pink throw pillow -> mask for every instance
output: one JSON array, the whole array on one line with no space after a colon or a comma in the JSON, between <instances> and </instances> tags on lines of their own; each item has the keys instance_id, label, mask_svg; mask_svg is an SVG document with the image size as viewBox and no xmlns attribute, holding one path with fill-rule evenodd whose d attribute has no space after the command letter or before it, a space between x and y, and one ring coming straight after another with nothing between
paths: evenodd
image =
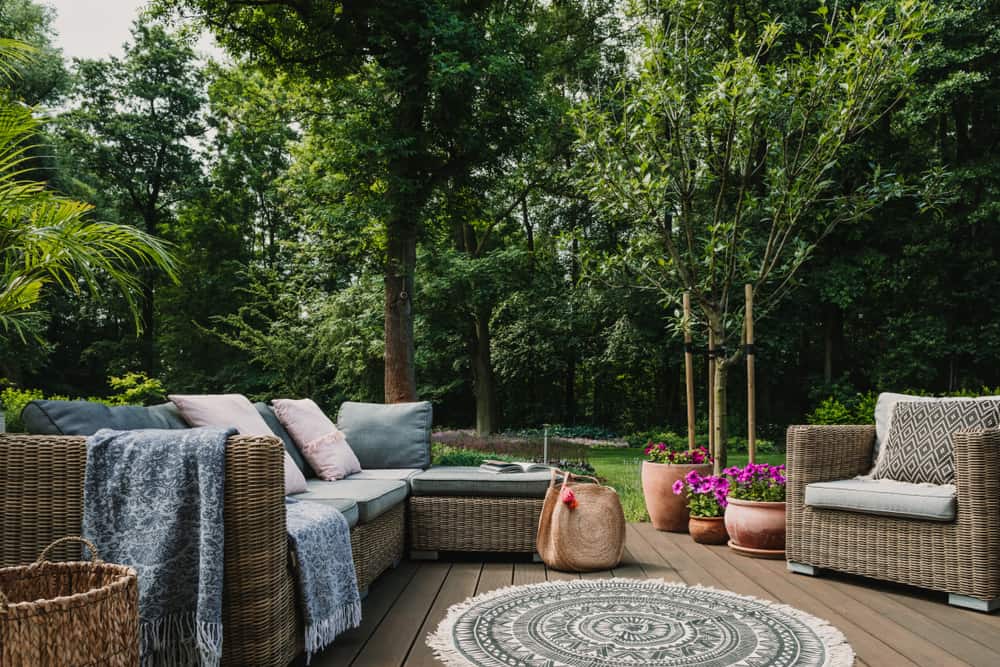
<instances>
[{"instance_id":1,"label":"pink throw pillow","mask_svg":"<svg viewBox=\"0 0 1000 667\"><path fill-rule=\"evenodd\" d=\"M256 409L245 396L238 394L225 394L223 395L168 395L169 400L175 404L186 422L193 427L206 426L228 428L236 428L241 435L264 435L276 437ZM287 452L283 450L283 458L285 496L307 491L307 484L304 476Z\"/></svg>"},{"instance_id":2,"label":"pink throw pillow","mask_svg":"<svg viewBox=\"0 0 1000 667\"><path fill-rule=\"evenodd\" d=\"M344 435L311 399L294 400L290 399L276 399L271 402L273 410L317 475L322 479L329 481L341 479L362 470L357 457L351 449Z\"/></svg>"}]
</instances>

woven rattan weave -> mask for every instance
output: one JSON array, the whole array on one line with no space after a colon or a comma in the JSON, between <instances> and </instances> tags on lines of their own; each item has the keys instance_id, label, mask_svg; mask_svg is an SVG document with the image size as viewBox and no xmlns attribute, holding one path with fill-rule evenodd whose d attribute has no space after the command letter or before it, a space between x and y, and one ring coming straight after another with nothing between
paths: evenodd
<instances>
[{"instance_id":1,"label":"woven rattan weave","mask_svg":"<svg viewBox=\"0 0 1000 667\"><path fill-rule=\"evenodd\" d=\"M81 541L89 547L92 561L48 562L48 548L31 564L0 569L0 665L12 667L82 667L96 665L111 667L131 667L139 663L139 631L138 586L136 573L132 568L101 562L94 546L82 538L70 537L54 542L75 548L78 555Z\"/></svg>"},{"instance_id":2,"label":"woven rattan weave","mask_svg":"<svg viewBox=\"0 0 1000 667\"><path fill-rule=\"evenodd\" d=\"M953 439L957 512L956 520L948 523L886 517L853 512L806 507L804 501L805 486L810 483L850 478L870 471L875 433L874 426L793 426L788 429L787 445L788 503L786 552L788 561L987 600L1000 597L1000 429L955 433Z\"/></svg>"},{"instance_id":3,"label":"woven rattan weave","mask_svg":"<svg viewBox=\"0 0 1000 667\"><path fill-rule=\"evenodd\" d=\"M542 498L413 496L409 501L409 532L411 549L421 551L523 552L535 552L538 523L543 503Z\"/></svg>"}]
</instances>

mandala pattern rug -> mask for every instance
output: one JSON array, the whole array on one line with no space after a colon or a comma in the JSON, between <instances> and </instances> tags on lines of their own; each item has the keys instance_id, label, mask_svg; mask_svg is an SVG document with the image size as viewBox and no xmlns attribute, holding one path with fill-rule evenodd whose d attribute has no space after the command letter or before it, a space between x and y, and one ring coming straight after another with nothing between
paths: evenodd
<instances>
[{"instance_id":1,"label":"mandala pattern rug","mask_svg":"<svg viewBox=\"0 0 1000 667\"><path fill-rule=\"evenodd\" d=\"M436 631L428 637L428 644L443 663L452 667L561 667L721 667L734 665L763 667L841 667L853 665L855 654L840 631L824 621L788 606L712 588L686 586L655 580L599 579L551 582L506 588L472 598L452 607Z\"/></svg>"}]
</instances>

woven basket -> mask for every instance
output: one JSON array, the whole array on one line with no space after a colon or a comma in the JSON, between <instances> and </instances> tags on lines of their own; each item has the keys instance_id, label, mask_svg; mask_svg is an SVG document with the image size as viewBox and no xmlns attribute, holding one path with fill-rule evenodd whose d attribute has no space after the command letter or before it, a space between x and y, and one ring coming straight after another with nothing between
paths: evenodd
<instances>
[{"instance_id":1,"label":"woven basket","mask_svg":"<svg viewBox=\"0 0 1000 667\"><path fill-rule=\"evenodd\" d=\"M101 561L93 544L79 537L66 537L49 544L33 564L0 569L0 664L4 667L73 667L86 665L114 667L139 665L139 627L137 574L132 568ZM80 542L90 549L92 560L88 562L49 562L47 558L51 550L67 542Z\"/></svg>"}]
</instances>

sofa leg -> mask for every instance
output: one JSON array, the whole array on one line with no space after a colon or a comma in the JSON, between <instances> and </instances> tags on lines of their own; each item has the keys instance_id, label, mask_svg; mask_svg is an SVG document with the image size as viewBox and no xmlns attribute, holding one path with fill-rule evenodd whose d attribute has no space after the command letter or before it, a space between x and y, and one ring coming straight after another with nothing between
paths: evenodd
<instances>
[{"instance_id":1,"label":"sofa leg","mask_svg":"<svg viewBox=\"0 0 1000 667\"><path fill-rule=\"evenodd\" d=\"M795 562L793 561L787 561L787 568L790 572L810 576L815 576L818 574L818 570L813 566Z\"/></svg>"},{"instance_id":2,"label":"sofa leg","mask_svg":"<svg viewBox=\"0 0 1000 667\"><path fill-rule=\"evenodd\" d=\"M1000 609L1000 598L983 599L957 594L949 594L948 599L948 603L953 606L971 609L977 611L989 613Z\"/></svg>"},{"instance_id":3,"label":"sofa leg","mask_svg":"<svg viewBox=\"0 0 1000 667\"><path fill-rule=\"evenodd\" d=\"M410 556L411 560L429 560L434 561L438 560L439 556L438 551L410 550Z\"/></svg>"}]
</instances>

